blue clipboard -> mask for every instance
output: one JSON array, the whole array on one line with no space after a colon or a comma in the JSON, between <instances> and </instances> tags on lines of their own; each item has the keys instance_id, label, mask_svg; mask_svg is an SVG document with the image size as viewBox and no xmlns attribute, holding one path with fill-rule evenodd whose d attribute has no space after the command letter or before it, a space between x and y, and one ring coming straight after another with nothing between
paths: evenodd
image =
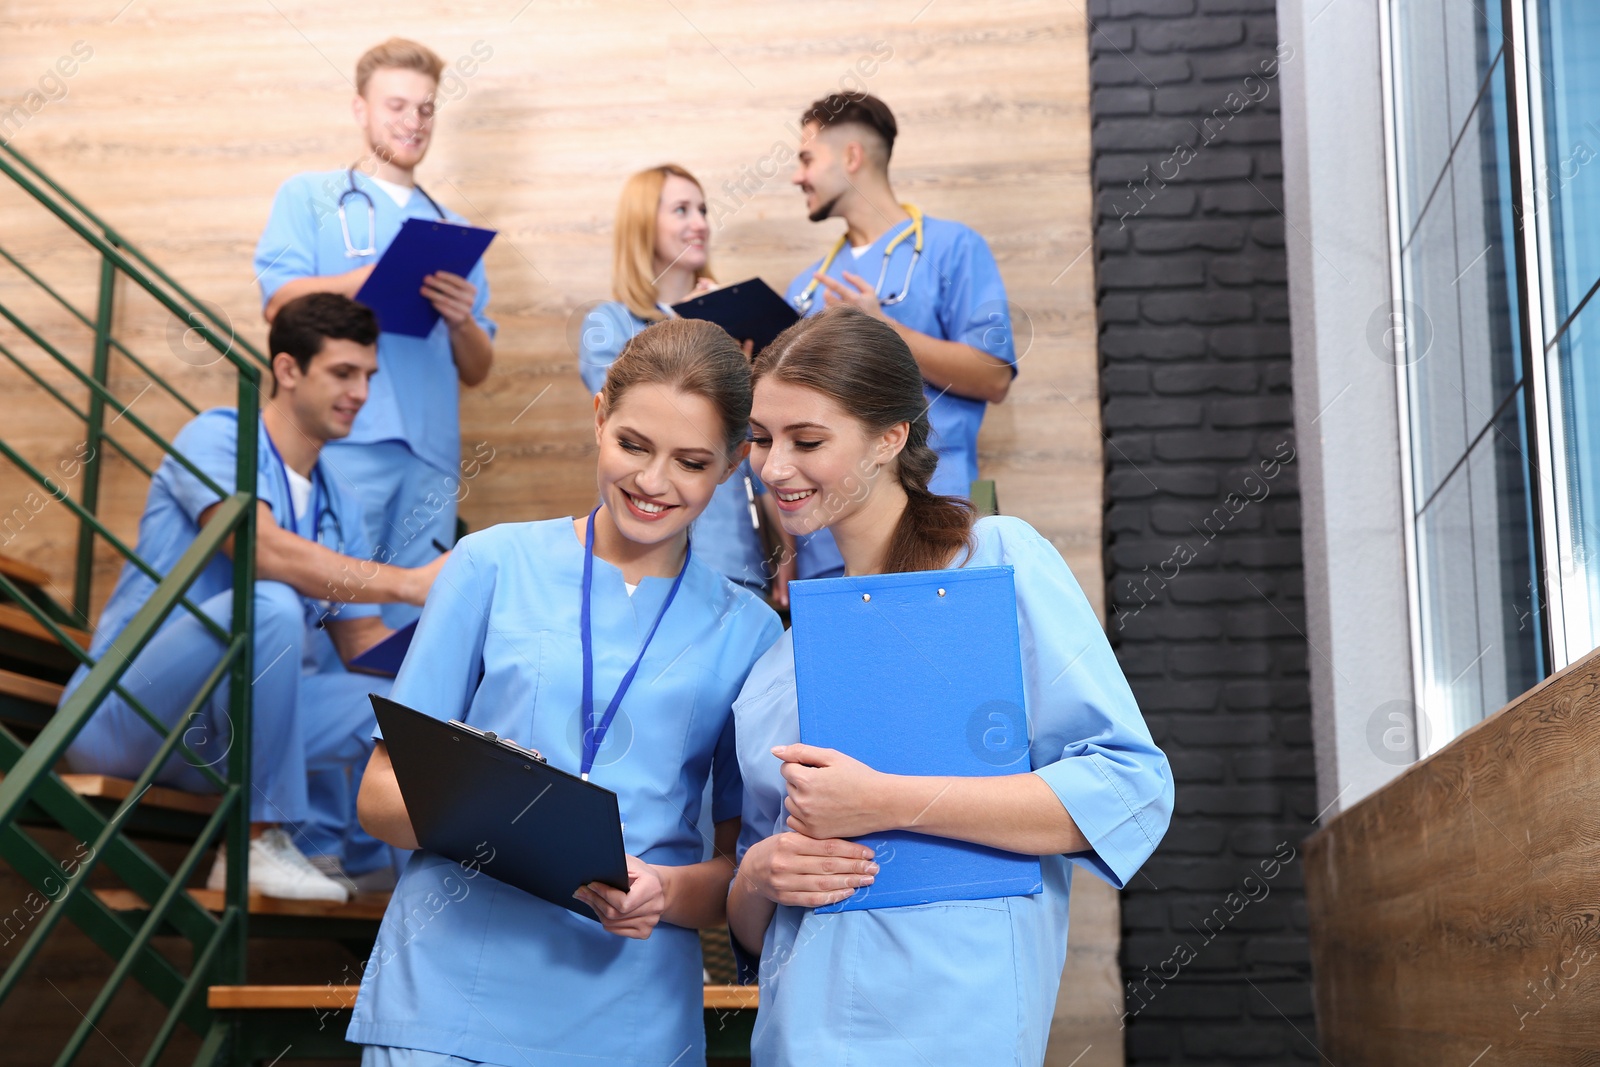
<instances>
[{"instance_id":1,"label":"blue clipboard","mask_svg":"<svg viewBox=\"0 0 1600 1067\"><path fill-rule=\"evenodd\" d=\"M376 312L382 332L426 338L441 317L420 291L424 277L439 270L465 277L470 273L496 235L495 231L438 220L407 218L354 299Z\"/></svg>"},{"instance_id":2,"label":"blue clipboard","mask_svg":"<svg viewBox=\"0 0 1600 1067\"><path fill-rule=\"evenodd\" d=\"M1013 568L1007 566L798 581L789 585L801 739L804 744L837 749L884 773L989 777L1031 770ZM1039 858L903 830L858 838L874 850L880 870L873 884L818 912L858 910L1040 893L1043 877Z\"/></svg>"},{"instance_id":3,"label":"blue clipboard","mask_svg":"<svg viewBox=\"0 0 1600 1067\"><path fill-rule=\"evenodd\" d=\"M362 673L393 677L397 675L414 636L417 623L414 621L394 631L387 637L351 660L347 665L348 669Z\"/></svg>"}]
</instances>

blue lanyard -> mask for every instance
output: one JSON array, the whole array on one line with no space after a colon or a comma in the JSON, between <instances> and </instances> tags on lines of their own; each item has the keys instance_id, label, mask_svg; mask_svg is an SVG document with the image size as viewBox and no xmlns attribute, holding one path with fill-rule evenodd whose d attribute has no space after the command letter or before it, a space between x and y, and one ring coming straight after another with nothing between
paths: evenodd
<instances>
[{"instance_id":1,"label":"blue lanyard","mask_svg":"<svg viewBox=\"0 0 1600 1067\"><path fill-rule=\"evenodd\" d=\"M300 537L297 511L294 504L292 486L289 479L287 466L269 432L264 433L271 451L278 464L285 493L284 502L289 514L289 530ZM310 540L320 541L320 525L322 509L320 467L319 463L313 466L311 481L313 486L311 514L313 519L313 525Z\"/></svg>"},{"instance_id":2,"label":"blue lanyard","mask_svg":"<svg viewBox=\"0 0 1600 1067\"><path fill-rule=\"evenodd\" d=\"M594 557L595 522L598 506L589 514L586 529L580 626L582 651L583 683L581 711L583 720L581 777L587 781L596 757L626 692L630 687L655 634L678 592L688 567L692 548L686 541L684 562L635 660L622 679L617 690L596 726L593 721L593 644L591 620L592 581Z\"/></svg>"}]
</instances>

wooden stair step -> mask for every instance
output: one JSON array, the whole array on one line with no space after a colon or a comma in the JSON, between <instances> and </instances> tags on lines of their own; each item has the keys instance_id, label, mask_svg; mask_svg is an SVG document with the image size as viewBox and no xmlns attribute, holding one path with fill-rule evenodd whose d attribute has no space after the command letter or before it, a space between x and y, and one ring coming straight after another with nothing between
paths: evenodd
<instances>
[{"instance_id":1,"label":"wooden stair step","mask_svg":"<svg viewBox=\"0 0 1600 1067\"><path fill-rule=\"evenodd\" d=\"M55 636L27 611L12 604L0 603L0 628L43 641L55 643ZM82 648L87 649L91 639L89 633L81 629L58 623L59 628Z\"/></svg>"},{"instance_id":2,"label":"wooden stair step","mask_svg":"<svg viewBox=\"0 0 1600 1067\"><path fill-rule=\"evenodd\" d=\"M161 786L150 786L140 799L138 804L203 815L209 815L215 811L220 801L218 795L196 794ZM98 774L65 773L60 776L65 785L80 796L119 801L128 798L134 784L131 780Z\"/></svg>"},{"instance_id":3,"label":"wooden stair step","mask_svg":"<svg viewBox=\"0 0 1600 1067\"><path fill-rule=\"evenodd\" d=\"M0 694L17 698L52 707L58 703L64 687L57 683L4 669L0 669Z\"/></svg>"},{"instance_id":4,"label":"wooden stair step","mask_svg":"<svg viewBox=\"0 0 1600 1067\"><path fill-rule=\"evenodd\" d=\"M0 573L12 579L42 588L52 584L49 574L43 570L14 557L0 553Z\"/></svg>"},{"instance_id":5,"label":"wooden stair step","mask_svg":"<svg viewBox=\"0 0 1600 1067\"><path fill-rule=\"evenodd\" d=\"M198 815L209 815L215 811L220 801L217 795L197 794L162 786L151 786L141 795L138 805ZM122 801L130 795L134 784L131 780L106 775L79 773L64 773L59 775L64 785L80 796L111 801ZM0 780L4 780L4 774L0 774Z\"/></svg>"},{"instance_id":6,"label":"wooden stair step","mask_svg":"<svg viewBox=\"0 0 1600 1067\"><path fill-rule=\"evenodd\" d=\"M207 1003L211 1009L270 1010L295 1009L352 1009L360 986L323 984L319 985L264 985L212 986L208 988ZM758 986L706 985L703 992L703 1005L706 1010L755 1010L759 1003Z\"/></svg>"},{"instance_id":7,"label":"wooden stair step","mask_svg":"<svg viewBox=\"0 0 1600 1067\"><path fill-rule=\"evenodd\" d=\"M359 894L348 903L283 899L254 894L248 895L248 911L253 916L288 916L300 918L320 918L371 921L381 921L389 899L389 893ZM94 894L110 908L117 911L148 911L147 903L132 889L97 889ZM224 894L222 890L190 889L189 893L200 905L210 911L220 913L224 908ZM320 989L326 987L303 987Z\"/></svg>"}]
</instances>

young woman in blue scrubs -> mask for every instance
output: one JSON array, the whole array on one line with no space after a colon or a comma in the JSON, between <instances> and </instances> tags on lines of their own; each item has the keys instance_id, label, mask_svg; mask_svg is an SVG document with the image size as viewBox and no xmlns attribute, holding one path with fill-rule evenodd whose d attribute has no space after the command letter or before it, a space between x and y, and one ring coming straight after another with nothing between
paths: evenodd
<instances>
[{"instance_id":1,"label":"young woman in blue scrubs","mask_svg":"<svg viewBox=\"0 0 1600 1067\"><path fill-rule=\"evenodd\" d=\"M673 316L672 305L717 287L709 266L710 228L703 189L690 172L670 162L638 172L628 178L619 200L613 234L613 300L592 308L583 320L579 341L579 373L590 392L600 392L608 369L629 339L651 324ZM752 507L762 508L769 522L775 521L746 462L719 488L695 527L698 549L704 562L736 583L760 593L770 589L775 603L786 605L786 584L794 569L792 551L775 576L765 561L761 540L753 522Z\"/></svg>"},{"instance_id":2,"label":"young woman in blue scrubs","mask_svg":"<svg viewBox=\"0 0 1600 1067\"><path fill-rule=\"evenodd\" d=\"M745 786L740 865L730 887L729 920L740 948L760 956L760 1010L752 1043L753 1061L765 1067L810 1064L1037 1066L1042 1062L1067 947L1068 901L1075 867L1122 887L1160 842L1169 821L1174 791L1166 758L1154 745L1092 608L1052 544L1019 518L989 517L974 522L970 505L926 488L935 465L920 375L909 349L890 327L852 307L836 307L795 325L765 350L755 365L752 462L775 495L790 533L832 530L851 575L1002 565L1014 567L1029 731L1029 771L986 779L888 776L833 750L800 745L792 643L788 633L756 664L735 707L740 764ZM877 869L870 850L847 839L890 829L904 829L1041 856L1045 888L1038 895L820 914L811 910L871 884Z\"/></svg>"},{"instance_id":3,"label":"young woman in blue scrubs","mask_svg":"<svg viewBox=\"0 0 1600 1067\"><path fill-rule=\"evenodd\" d=\"M496 526L462 539L441 571L392 692L393 699L442 718L454 718L539 751L553 764L616 791L620 801L631 886L626 893L604 886L573 887L602 920L599 924L426 851L416 852L400 879L366 968L348 1037L364 1046L367 1067L479 1062L515 1067L688 1064L705 1058L698 927L722 924L741 799L730 708L752 665L782 632L776 617L760 598L710 570L689 535L690 526L745 456L750 396L749 362L724 331L704 321L672 319L631 339L596 399L599 507L587 516ZM401 848L419 847L381 740L364 778L358 810L368 832ZM717 842L714 859L697 827L709 777Z\"/></svg>"}]
</instances>

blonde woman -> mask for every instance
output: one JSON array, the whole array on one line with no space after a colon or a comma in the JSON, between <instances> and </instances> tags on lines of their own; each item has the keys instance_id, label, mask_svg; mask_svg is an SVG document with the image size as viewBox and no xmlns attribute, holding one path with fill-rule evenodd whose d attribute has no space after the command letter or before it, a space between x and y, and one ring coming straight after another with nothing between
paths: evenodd
<instances>
[{"instance_id":1,"label":"blonde woman","mask_svg":"<svg viewBox=\"0 0 1600 1067\"><path fill-rule=\"evenodd\" d=\"M608 370L628 341L652 323L675 317L672 305L718 286L710 271L709 250L710 228L702 185L684 168L670 162L635 173L625 182L618 206L613 239L613 300L594 307L584 319L579 347L579 371L588 390L601 393ZM765 561L760 535L754 524L754 509L765 492L745 462L720 487L695 526L695 545L707 564L737 584L761 594L769 592L780 606L786 604L786 577L794 564L786 563L775 578Z\"/></svg>"}]
</instances>

